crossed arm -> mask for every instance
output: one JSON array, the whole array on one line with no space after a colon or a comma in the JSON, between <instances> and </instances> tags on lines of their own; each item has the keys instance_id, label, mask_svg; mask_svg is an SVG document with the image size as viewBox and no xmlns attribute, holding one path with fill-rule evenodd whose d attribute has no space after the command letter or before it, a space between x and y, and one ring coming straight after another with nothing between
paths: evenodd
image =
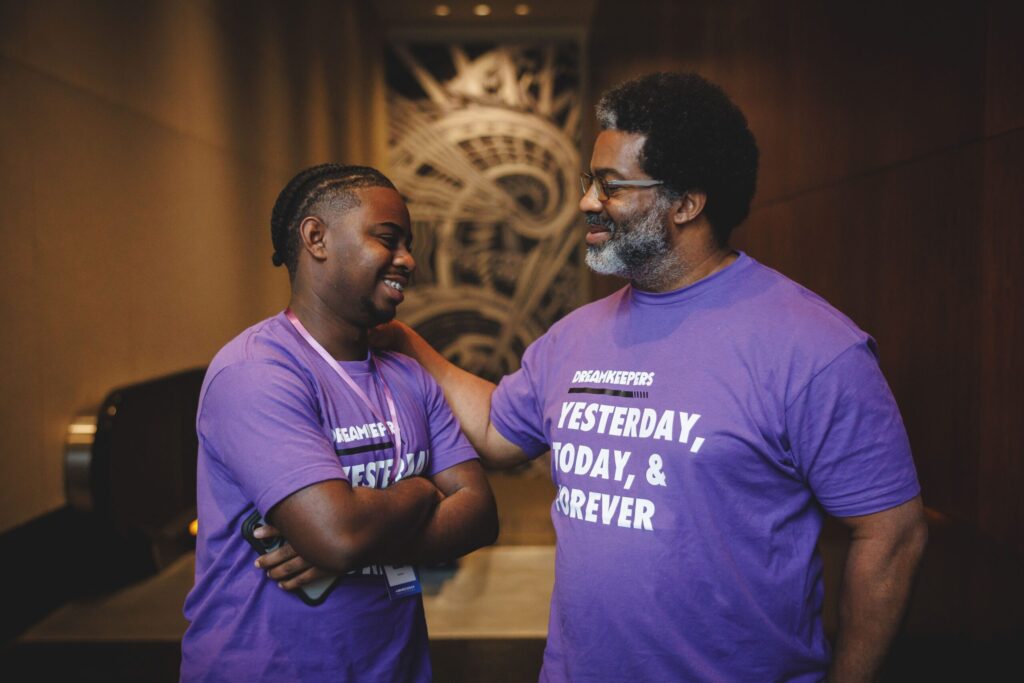
<instances>
[{"instance_id":1,"label":"crossed arm","mask_svg":"<svg viewBox=\"0 0 1024 683\"><path fill-rule=\"evenodd\" d=\"M838 518L852 533L840 590L839 625L833 662L828 677L829 683L863 682L876 680L889 646L897 631L909 598L912 580L927 542L927 528L920 496L903 504L878 513L856 517Z\"/></svg>"},{"instance_id":2,"label":"crossed arm","mask_svg":"<svg viewBox=\"0 0 1024 683\"><path fill-rule=\"evenodd\" d=\"M442 471L429 480L421 477L409 477L383 490L364 487L352 487L344 480L329 480L301 489L274 507L268 514L271 525L256 530L259 537L284 534L289 544L258 559L257 564L285 589L292 590L329 573L341 573L369 564L402 564L431 563L453 558L494 542L498 529L497 514L492 493L479 461L469 460Z\"/></svg>"}]
</instances>

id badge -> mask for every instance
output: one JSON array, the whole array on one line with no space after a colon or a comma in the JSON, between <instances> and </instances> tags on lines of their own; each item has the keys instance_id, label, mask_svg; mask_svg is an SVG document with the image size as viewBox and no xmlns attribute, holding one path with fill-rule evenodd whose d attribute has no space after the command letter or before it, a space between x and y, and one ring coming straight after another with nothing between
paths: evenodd
<instances>
[{"instance_id":1,"label":"id badge","mask_svg":"<svg viewBox=\"0 0 1024 683\"><path fill-rule=\"evenodd\" d=\"M419 594L423 591L414 566L408 565L401 566L385 565L384 570L389 597L393 600Z\"/></svg>"}]
</instances>

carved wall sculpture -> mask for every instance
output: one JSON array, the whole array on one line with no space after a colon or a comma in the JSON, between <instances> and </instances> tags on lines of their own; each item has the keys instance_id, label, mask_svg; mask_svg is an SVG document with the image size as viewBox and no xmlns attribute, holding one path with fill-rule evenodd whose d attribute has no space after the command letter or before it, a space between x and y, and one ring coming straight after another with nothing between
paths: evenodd
<instances>
[{"instance_id":1,"label":"carved wall sculpture","mask_svg":"<svg viewBox=\"0 0 1024 683\"><path fill-rule=\"evenodd\" d=\"M388 58L390 175L407 200L413 221L413 252L419 268L399 314L449 359L477 374L495 380L517 368L524 348L561 316L587 300L578 203L580 89L578 44L572 40L533 45L393 43Z\"/></svg>"}]
</instances>

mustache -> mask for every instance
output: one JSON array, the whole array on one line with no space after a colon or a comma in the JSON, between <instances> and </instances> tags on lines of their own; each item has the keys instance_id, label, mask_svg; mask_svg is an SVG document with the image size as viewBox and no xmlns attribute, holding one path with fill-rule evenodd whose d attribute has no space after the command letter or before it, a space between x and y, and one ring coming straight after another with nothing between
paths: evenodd
<instances>
[{"instance_id":1,"label":"mustache","mask_svg":"<svg viewBox=\"0 0 1024 683\"><path fill-rule=\"evenodd\" d=\"M613 229L615 226L613 221L606 217L600 214L588 214L585 219L587 225L596 225Z\"/></svg>"}]
</instances>

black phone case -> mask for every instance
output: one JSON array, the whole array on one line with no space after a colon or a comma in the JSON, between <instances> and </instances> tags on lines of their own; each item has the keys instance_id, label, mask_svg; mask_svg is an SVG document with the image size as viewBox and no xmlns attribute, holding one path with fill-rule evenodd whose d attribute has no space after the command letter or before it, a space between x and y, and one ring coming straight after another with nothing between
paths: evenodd
<instances>
[{"instance_id":1,"label":"black phone case","mask_svg":"<svg viewBox=\"0 0 1024 683\"><path fill-rule=\"evenodd\" d=\"M254 510L242 523L241 532L246 541L261 555L266 554L280 547L285 543L285 539L280 536L265 540L256 538L253 533L258 526L263 526L265 522L258 510ZM313 584L304 586L293 592L307 605L314 606L322 604L338 582L341 576L336 576L329 579L329 583L324 584L328 579L321 579Z\"/></svg>"}]
</instances>

